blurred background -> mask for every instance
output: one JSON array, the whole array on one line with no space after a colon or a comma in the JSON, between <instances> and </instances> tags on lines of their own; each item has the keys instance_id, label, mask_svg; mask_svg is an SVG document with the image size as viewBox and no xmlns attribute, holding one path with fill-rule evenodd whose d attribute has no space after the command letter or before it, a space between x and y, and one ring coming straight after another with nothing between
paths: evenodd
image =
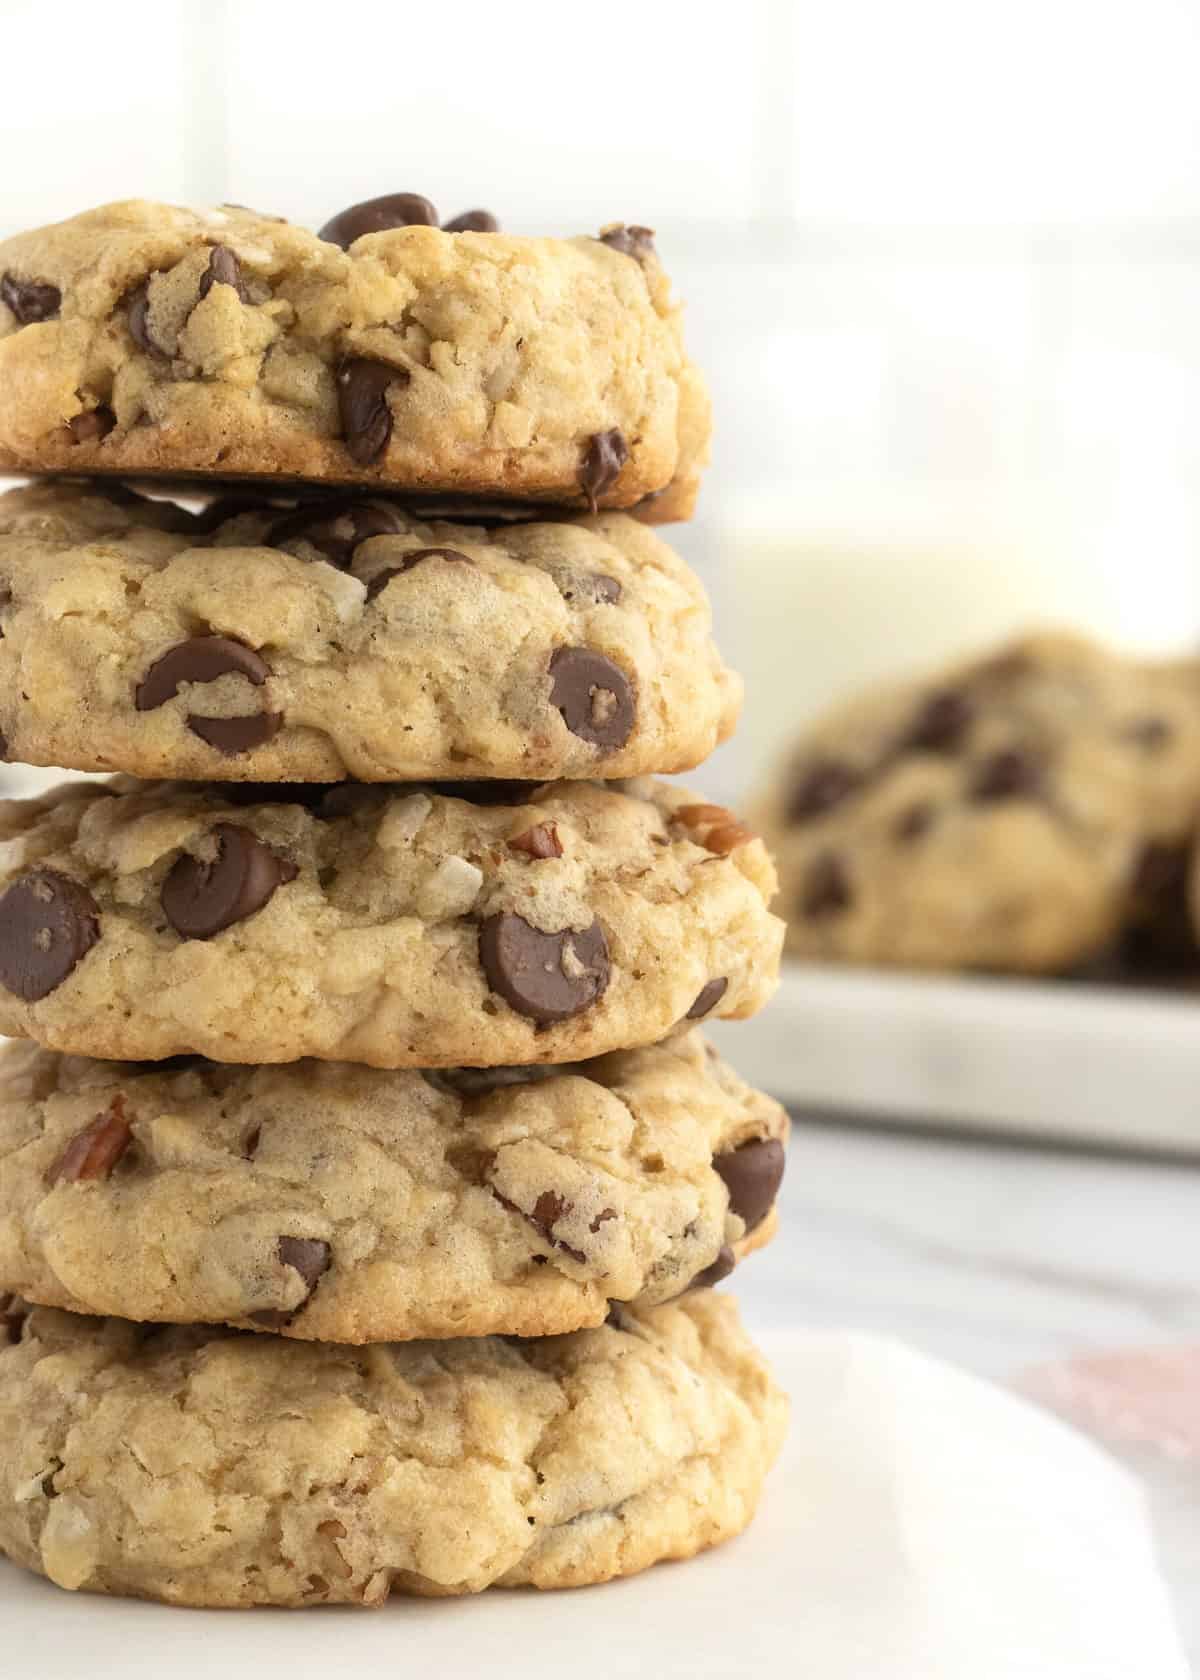
<instances>
[{"instance_id":1,"label":"blurred background","mask_svg":"<svg viewBox=\"0 0 1200 1680\"><path fill-rule=\"evenodd\" d=\"M736 797L785 729L838 689L883 670L920 664L1034 619L1066 619L1149 649L1200 639L1200 8L1191 0L842 0L838 5L746 0L735 10L608 0L601 12L539 0L441 11L356 0L344 40L328 41L328 7L261 0L123 0L104 8L7 0L3 32L11 75L0 115L5 233L134 193L184 202L240 201L316 226L341 205L387 190L422 190L448 213L482 202L513 232L590 233L609 220L649 221L688 308L690 345L712 380L719 426L698 522L671 534L711 583L728 652L753 678L743 731L705 771L712 792Z\"/></svg>"}]
</instances>

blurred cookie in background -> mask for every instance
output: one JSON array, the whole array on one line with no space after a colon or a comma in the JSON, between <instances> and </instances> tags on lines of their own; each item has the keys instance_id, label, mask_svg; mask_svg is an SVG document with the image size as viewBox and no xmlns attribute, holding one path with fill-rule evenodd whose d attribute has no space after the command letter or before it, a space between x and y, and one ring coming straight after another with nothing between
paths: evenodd
<instances>
[{"instance_id":1,"label":"blurred cookie in background","mask_svg":"<svg viewBox=\"0 0 1200 1680\"><path fill-rule=\"evenodd\" d=\"M1177 942L1181 877L1200 802L1200 663L1131 660L1066 632L1041 632L922 678L870 691L832 710L802 735L754 813L778 862L789 951L802 959L930 969L981 969L1033 974L1068 971L1106 952L1140 929L1153 948Z\"/></svg>"}]
</instances>

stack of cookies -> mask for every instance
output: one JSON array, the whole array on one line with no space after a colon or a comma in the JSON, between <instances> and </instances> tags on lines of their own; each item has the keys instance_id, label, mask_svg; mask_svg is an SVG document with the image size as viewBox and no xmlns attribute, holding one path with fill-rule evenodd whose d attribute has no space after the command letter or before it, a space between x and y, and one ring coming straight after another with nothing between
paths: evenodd
<instances>
[{"instance_id":1,"label":"stack of cookies","mask_svg":"<svg viewBox=\"0 0 1200 1680\"><path fill-rule=\"evenodd\" d=\"M650 527L690 511L707 445L707 403L646 228L562 241L506 237L484 211L441 225L428 200L396 194L341 213L317 235L235 206L204 214L138 202L115 205L0 245L0 462L34 479L0 499L0 725L9 759L106 774L0 810L0 1031L29 1040L0 1055L0 1280L10 1344L0 1351L0 1549L63 1586L199 1605L302 1605L601 1581L721 1541L748 1522L782 1433L786 1405L716 1282L773 1233L786 1118L706 1047L698 1022L753 1013L771 994L782 940L767 852L732 814L650 776L694 767L734 726L741 690L715 651L702 587Z\"/></svg>"}]
</instances>

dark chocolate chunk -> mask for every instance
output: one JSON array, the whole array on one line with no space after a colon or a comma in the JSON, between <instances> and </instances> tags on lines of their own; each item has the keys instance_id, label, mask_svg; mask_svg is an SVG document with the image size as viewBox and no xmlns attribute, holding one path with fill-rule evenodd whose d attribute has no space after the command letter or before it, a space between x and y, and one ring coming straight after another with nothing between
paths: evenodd
<instances>
[{"instance_id":1,"label":"dark chocolate chunk","mask_svg":"<svg viewBox=\"0 0 1200 1680\"><path fill-rule=\"evenodd\" d=\"M354 462L361 466L370 465L385 452L392 434L393 420L386 394L389 386L396 383L407 384L409 376L406 370L371 359L350 356L339 363L336 376L339 411L347 450Z\"/></svg>"},{"instance_id":2,"label":"dark chocolate chunk","mask_svg":"<svg viewBox=\"0 0 1200 1680\"><path fill-rule=\"evenodd\" d=\"M689 1288L702 1288L713 1287L731 1274L736 1267L736 1259L733 1249L728 1245L722 1245L714 1261L692 1279Z\"/></svg>"},{"instance_id":3,"label":"dark chocolate chunk","mask_svg":"<svg viewBox=\"0 0 1200 1680\"><path fill-rule=\"evenodd\" d=\"M549 670L552 681L551 700L571 732L606 753L617 750L627 742L635 724L636 706L632 684L620 667L607 656L584 647L560 648L551 658Z\"/></svg>"},{"instance_id":4,"label":"dark chocolate chunk","mask_svg":"<svg viewBox=\"0 0 1200 1680\"><path fill-rule=\"evenodd\" d=\"M193 713L188 714L187 723L190 730L209 745L228 756L237 756L267 743L279 732L283 723L283 714L274 712L264 711L259 713L230 717L211 717Z\"/></svg>"},{"instance_id":5,"label":"dark chocolate chunk","mask_svg":"<svg viewBox=\"0 0 1200 1680\"><path fill-rule=\"evenodd\" d=\"M976 770L969 789L969 797L976 802L992 802L1010 799L1033 799L1042 792L1042 777L1039 765L1020 750L1001 750L981 762Z\"/></svg>"},{"instance_id":6,"label":"dark chocolate chunk","mask_svg":"<svg viewBox=\"0 0 1200 1680\"><path fill-rule=\"evenodd\" d=\"M343 570L349 570L357 545L375 536L401 533L405 527L398 508L386 501L336 498L331 501L316 501L303 504L279 518L267 530L264 540L267 545L279 548L301 540L317 550L328 562Z\"/></svg>"},{"instance_id":7,"label":"dark chocolate chunk","mask_svg":"<svg viewBox=\"0 0 1200 1680\"><path fill-rule=\"evenodd\" d=\"M481 962L489 987L519 1013L540 1023L560 1022L580 1014L599 1000L609 984L610 962L606 938L598 920L579 933L568 929L545 934L515 913L505 912L489 917L480 928L479 949Z\"/></svg>"},{"instance_id":8,"label":"dark chocolate chunk","mask_svg":"<svg viewBox=\"0 0 1200 1680\"><path fill-rule=\"evenodd\" d=\"M619 225L609 228L598 239L615 250L639 260L655 253L654 230L647 227L636 225Z\"/></svg>"},{"instance_id":9,"label":"dark chocolate chunk","mask_svg":"<svg viewBox=\"0 0 1200 1680\"><path fill-rule=\"evenodd\" d=\"M211 251L208 267L200 279L198 291L199 299L203 300L215 285L226 285L233 288L242 302L246 301L247 295L241 275L240 265L236 256L229 248L222 245L215 245Z\"/></svg>"},{"instance_id":10,"label":"dark chocolate chunk","mask_svg":"<svg viewBox=\"0 0 1200 1680\"><path fill-rule=\"evenodd\" d=\"M804 884L800 904L801 913L807 920L817 920L849 908L852 902L852 894L845 866L836 854L827 852L817 856L810 865Z\"/></svg>"},{"instance_id":11,"label":"dark chocolate chunk","mask_svg":"<svg viewBox=\"0 0 1200 1680\"><path fill-rule=\"evenodd\" d=\"M709 981L702 989L686 1013L685 1020L697 1020L709 1014L721 1001L728 987L728 977L721 976Z\"/></svg>"},{"instance_id":12,"label":"dark chocolate chunk","mask_svg":"<svg viewBox=\"0 0 1200 1680\"><path fill-rule=\"evenodd\" d=\"M20 280L9 271L0 278L0 299L12 312L20 326L48 321L57 317L61 307L61 291L50 283Z\"/></svg>"},{"instance_id":13,"label":"dark chocolate chunk","mask_svg":"<svg viewBox=\"0 0 1200 1680\"><path fill-rule=\"evenodd\" d=\"M345 208L327 221L319 231L318 238L346 249L358 239L366 235L404 226L425 225L437 227L438 215L432 203L421 194L403 192L380 196Z\"/></svg>"},{"instance_id":14,"label":"dark chocolate chunk","mask_svg":"<svg viewBox=\"0 0 1200 1680\"><path fill-rule=\"evenodd\" d=\"M280 885L295 879L297 866L281 858L249 831L229 823L218 823L210 833L216 844L216 857L207 861L185 852L172 867L162 887L161 902L165 916L178 933L186 939L207 939L262 909Z\"/></svg>"},{"instance_id":15,"label":"dark chocolate chunk","mask_svg":"<svg viewBox=\"0 0 1200 1680\"><path fill-rule=\"evenodd\" d=\"M36 869L17 878L0 898L0 984L25 1002L35 1002L49 995L66 979L99 938L99 910L90 892L79 882L53 869Z\"/></svg>"},{"instance_id":16,"label":"dark chocolate chunk","mask_svg":"<svg viewBox=\"0 0 1200 1680\"><path fill-rule=\"evenodd\" d=\"M773 1205L784 1174L785 1152L782 1143L775 1138L751 1141L715 1157L712 1165L727 1186L730 1211L742 1218L747 1232L754 1230L766 1216Z\"/></svg>"},{"instance_id":17,"label":"dark chocolate chunk","mask_svg":"<svg viewBox=\"0 0 1200 1680\"><path fill-rule=\"evenodd\" d=\"M166 359L167 354L151 335L148 316L149 300L149 278L137 286L127 297L127 321L130 333L138 347L155 358Z\"/></svg>"},{"instance_id":18,"label":"dark chocolate chunk","mask_svg":"<svg viewBox=\"0 0 1200 1680\"><path fill-rule=\"evenodd\" d=\"M579 481L593 513L598 510L598 499L614 484L629 456L629 446L622 432L617 427L592 435L584 449L579 472Z\"/></svg>"},{"instance_id":19,"label":"dark chocolate chunk","mask_svg":"<svg viewBox=\"0 0 1200 1680\"><path fill-rule=\"evenodd\" d=\"M903 747L939 753L952 753L962 744L974 716L974 707L969 697L963 691L948 689L931 694L922 705L902 742Z\"/></svg>"},{"instance_id":20,"label":"dark chocolate chunk","mask_svg":"<svg viewBox=\"0 0 1200 1680\"><path fill-rule=\"evenodd\" d=\"M424 561L434 558L470 565L472 561L468 555L449 547L426 547L410 551L402 556L400 564L386 569L375 575L366 586L366 602L374 600L391 580L406 573Z\"/></svg>"},{"instance_id":21,"label":"dark chocolate chunk","mask_svg":"<svg viewBox=\"0 0 1200 1680\"><path fill-rule=\"evenodd\" d=\"M496 217L488 210L476 209L464 212L443 224L443 231L454 233L463 232L499 232L499 223Z\"/></svg>"},{"instance_id":22,"label":"dark chocolate chunk","mask_svg":"<svg viewBox=\"0 0 1200 1680\"><path fill-rule=\"evenodd\" d=\"M863 772L840 760L824 759L812 763L798 783L787 807L787 820L794 826L824 816L858 790L864 780Z\"/></svg>"}]
</instances>

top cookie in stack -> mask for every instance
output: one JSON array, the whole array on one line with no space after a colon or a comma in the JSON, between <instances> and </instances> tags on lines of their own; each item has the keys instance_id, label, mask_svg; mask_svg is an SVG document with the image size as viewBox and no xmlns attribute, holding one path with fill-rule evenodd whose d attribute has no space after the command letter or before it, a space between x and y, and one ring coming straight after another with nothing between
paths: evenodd
<instances>
[{"instance_id":1,"label":"top cookie in stack","mask_svg":"<svg viewBox=\"0 0 1200 1680\"><path fill-rule=\"evenodd\" d=\"M716 653L704 589L647 524L690 513L708 440L708 407L647 229L613 226L595 240L510 239L481 211L439 227L429 201L403 193L342 212L317 235L233 206L205 215L140 202L111 206L0 245L0 463L36 476L0 500L0 723L7 757L118 775L0 808L0 1030L34 1040L0 1060L0 1342L0 1543L0 1550L64 1585L199 1604L379 1603L390 1590L447 1594L503 1583L584 1585L717 1542L745 1526L782 1433L786 1404L714 1283L773 1235L787 1116L723 1066L694 1030L702 1017L749 1015L770 997L782 942L766 849L730 812L651 777L697 765L735 725L741 686ZM128 489L130 475L203 500L201 512Z\"/></svg>"},{"instance_id":2,"label":"top cookie in stack","mask_svg":"<svg viewBox=\"0 0 1200 1680\"><path fill-rule=\"evenodd\" d=\"M315 234L235 205L201 213L139 201L111 205L0 244L0 466L20 470L254 478L529 501L582 509L638 507L651 521L689 516L708 447L709 413L705 387L683 351L680 316L647 228L613 225L596 238L536 239L504 236L487 212L469 212L440 228L434 207L418 194L397 194L345 209Z\"/></svg>"}]
</instances>

